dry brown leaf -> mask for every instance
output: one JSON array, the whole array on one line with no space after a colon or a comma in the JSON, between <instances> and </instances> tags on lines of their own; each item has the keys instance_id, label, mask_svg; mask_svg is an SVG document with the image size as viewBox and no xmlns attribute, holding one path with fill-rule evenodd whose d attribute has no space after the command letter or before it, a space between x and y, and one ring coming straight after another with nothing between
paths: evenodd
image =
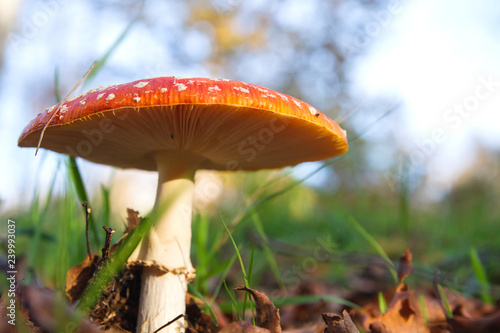
<instances>
[{"instance_id":1,"label":"dry brown leaf","mask_svg":"<svg viewBox=\"0 0 500 333\"><path fill-rule=\"evenodd\" d=\"M197 332L211 333L219 331L219 328L215 324L212 319L210 315L203 313L193 297L189 296L189 300L186 306L186 320L190 323L185 332L199 333ZM218 325L221 325L220 321ZM199 305L204 304L203 302Z\"/></svg>"},{"instance_id":2,"label":"dry brown leaf","mask_svg":"<svg viewBox=\"0 0 500 333\"><path fill-rule=\"evenodd\" d=\"M421 313L416 311L410 301L412 293L408 291L408 286L402 283L404 279L413 272L412 257L410 250L408 248L400 259L400 265L398 271L398 277L399 283L392 301L384 314L377 316L365 315L363 319L363 329L369 330L373 333L402 333L406 332L411 333L428 333L430 331Z\"/></svg>"},{"instance_id":3,"label":"dry brown leaf","mask_svg":"<svg viewBox=\"0 0 500 333\"><path fill-rule=\"evenodd\" d=\"M236 290L246 291L250 293L253 297L255 301L256 307L256 325L262 328L268 329L273 333L280 333L281 331L279 311L274 305L268 297L263 293L249 288L243 287L237 287Z\"/></svg>"},{"instance_id":4,"label":"dry brown leaf","mask_svg":"<svg viewBox=\"0 0 500 333\"><path fill-rule=\"evenodd\" d=\"M142 219L139 215L139 212L129 208L127 208L127 219L126 217L127 222L127 226L125 230L125 233L129 233L138 226Z\"/></svg>"},{"instance_id":5,"label":"dry brown leaf","mask_svg":"<svg viewBox=\"0 0 500 333\"><path fill-rule=\"evenodd\" d=\"M498 310L496 313L486 316L479 318L469 318L462 316L455 316L447 320L450 326L453 333L466 333L470 332L481 333L500 332L500 313Z\"/></svg>"},{"instance_id":6,"label":"dry brown leaf","mask_svg":"<svg viewBox=\"0 0 500 333\"><path fill-rule=\"evenodd\" d=\"M123 242L130 232L137 227L142 220L142 217L139 216L139 212L129 208L127 208L127 218L126 216L127 224L123 235L113 246L112 244L110 253L115 253L119 247Z\"/></svg>"},{"instance_id":7,"label":"dry brown leaf","mask_svg":"<svg viewBox=\"0 0 500 333\"><path fill-rule=\"evenodd\" d=\"M84 261L80 264L70 268L67 274L66 281L66 287L65 291L71 303L78 300L87 286L89 281L92 277L97 267L99 260L99 256L92 254L89 255L91 256L87 256Z\"/></svg>"},{"instance_id":8,"label":"dry brown leaf","mask_svg":"<svg viewBox=\"0 0 500 333\"><path fill-rule=\"evenodd\" d=\"M16 309L17 305L11 306L10 299L7 294L9 293L5 290L1 296L0 301L0 332L5 333L18 333L18 328L23 329L27 329L26 324L24 321L25 318L20 317L19 309ZM26 327L19 327L24 324ZM16 297L20 296L16 294ZM32 330L34 332L38 331Z\"/></svg>"},{"instance_id":9,"label":"dry brown leaf","mask_svg":"<svg viewBox=\"0 0 500 333\"><path fill-rule=\"evenodd\" d=\"M247 322L243 321L239 321L237 322L233 322L223 327L219 332L220 333L270 333L271 331L267 329L255 326Z\"/></svg>"},{"instance_id":10,"label":"dry brown leaf","mask_svg":"<svg viewBox=\"0 0 500 333\"><path fill-rule=\"evenodd\" d=\"M386 312L377 318L372 318L365 324L373 333L378 332L391 333L389 332L398 333L406 332L410 333L426 333L430 332L423 318L420 313L416 312L410 302L411 293L406 291L399 291L396 295L393 301Z\"/></svg>"},{"instance_id":11,"label":"dry brown leaf","mask_svg":"<svg viewBox=\"0 0 500 333\"><path fill-rule=\"evenodd\" d=\"M67 306L63 300L59 298L53 290L45 288L29 287L23 288L24 301L29 317L43 332L76 331L83 333L96 333L103 332L87 319L81 320L75 318L79 318L73 315L71 309Z\"/></svg>"},{"instance_id":12,"label":"dry brown leaf","mask_svg":"<svg viewBox=\"0 0 500 333\"><path fill-rule=\"evenodd\" d=\"M322 318L327 326L324 331L324 333L359 333L359 332L346 310L343 310L342 316L337 315L333 314L322 314Z\"/></svg>"},{"instance_id":13,"label":"dry brown leaf","mask_svg":"<svg viewBox=\"0 0 500 333\"><path fill-rule=\"evenodd\" d=\"M402 284L405 278L413 273L414 268L412 264L412 255L410 251L410 249L406 249L402 257L400 258L398 270L398 281L400 285Z\"/></svg>"}]
</instances>

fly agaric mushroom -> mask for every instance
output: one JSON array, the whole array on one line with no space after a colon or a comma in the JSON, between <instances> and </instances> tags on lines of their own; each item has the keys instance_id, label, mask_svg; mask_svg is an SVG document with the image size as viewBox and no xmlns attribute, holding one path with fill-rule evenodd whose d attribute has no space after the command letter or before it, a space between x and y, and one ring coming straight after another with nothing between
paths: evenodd
<instances>
[{"instance_id":1,"label":"fly agaric mushroom","mask_svg":"<svg viewBox=\"0 0 500 333\"><path fill-rule=\"evenodd\" d=\"M169 194L181 187L186 189L172 207L164 213L131 258L155 263L143 271L137 332L152 332L185 311L185 298L188 282L194 275L190 254L193 177L197 169L226 170L254 170L286 167L307 161L322 160L345 153L348 145L345 132L333 121L311 106L293 97L254 85L236 81L196 78L159 77L96 89L52 107L37 116L22 132L18 144L22 147L37 147L42 130L46 128L40 147L61 153L84 158L90 161L119 167L158 171L159 177L155 207L160 206ZM179 332L182 322L168 327L171 332Z\"/></svg>"}]
</instances>

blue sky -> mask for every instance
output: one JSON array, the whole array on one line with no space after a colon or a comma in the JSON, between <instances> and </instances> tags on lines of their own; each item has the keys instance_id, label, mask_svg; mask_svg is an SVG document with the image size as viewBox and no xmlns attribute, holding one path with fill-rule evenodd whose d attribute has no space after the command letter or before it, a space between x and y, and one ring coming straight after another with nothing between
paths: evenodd
<instances>
[{"instance_id":1,"label":"blue sky","mask_svg":"<svg viewBox=\"0 0 500 333\"><path fill-rule=\"evenodd\" d=\"M478 145L494 150L500 150L500 61L500 46L498 40L500 9L495 1L473 1L463 2L422 0L409 2L402 7L401 13L395 16L382 35L372 44L370 54L360 62L356 76L362 90L370 94L393 94L404 100L406 126L402 127L404 140L400 141L411 158L413 153L417 162L425 151L424 163L434 188L445 190L450 187L458 176L474 163L475 152Z\"/></svg>"}]
</instances>

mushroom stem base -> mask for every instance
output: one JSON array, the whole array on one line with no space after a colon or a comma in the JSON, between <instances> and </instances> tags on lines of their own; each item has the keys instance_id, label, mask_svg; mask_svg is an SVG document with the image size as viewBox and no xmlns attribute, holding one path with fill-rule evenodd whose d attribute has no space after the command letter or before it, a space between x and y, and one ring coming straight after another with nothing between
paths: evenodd
<instances>
[{"instance_id":1,"label":"mushroom stem base","mask_svg":"<svg viewBox=\"0 0 500 333\"><path fill-rule=\"evenodd\" d=\"M158 166L159 180L155 208L156 220L155 224L132 255L132 260L142 260L151 262L170 272L160 272L154 267L145 267L142 277L137 332L146 333L151 333L185 312L185 300L187 289L188 278L194 271L190 259L191 229L192 201L194 186L193 180L194 170L192 166L194 157L163 153L156 156ZM185 331L183 327L184 320L178 320L161 331L163 333L178 333Z\"/></svg>"},{"instance_id":2,"label":"mushroom stem base","mask_svg":"<svg viewBox=\"0 0 500 333\"><path fill-rule=\"evenodd\" d=\"M153 332L169 322L179 315L185 313L185 300L187 288L187 280L185 274L162 273L157 269L153 267L145 267L142 274L141 301L148 300L148 304L141 304L139 311L137 332ZM184 332L185 320L182 318L172 323L161 332L176 333Z\"/></svg>"}]
</instances>

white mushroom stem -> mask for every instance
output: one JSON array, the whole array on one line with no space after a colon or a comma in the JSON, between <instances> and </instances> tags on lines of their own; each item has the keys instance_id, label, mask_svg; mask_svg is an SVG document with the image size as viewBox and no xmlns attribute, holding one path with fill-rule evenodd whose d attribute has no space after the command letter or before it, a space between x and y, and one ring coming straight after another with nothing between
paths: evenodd
<instances>
[{"instance_id":1,"label":"white mushroom stem","mask_svg":"<svg viewBox=\"0 0 500 333\"><path fill-rule=\"evenodd\" d=\"M190 260L191 226L194 170L200 161L200 156L186 156L182 154L164 153L155 155L158 165L159 179L155 207L156 211L163 211L155 226L153 226L149 234L142 242L139 250L138 259L151 260L170 272L165 273L154 267L146 267L143 271L137 328L137 332L153 332L179 315L184 314L186 305L185 301L189 276L195 273ZM181 318L167 327L161 332L177 333L184 332L185 321Z\"/></svg>"}]
</instances>

